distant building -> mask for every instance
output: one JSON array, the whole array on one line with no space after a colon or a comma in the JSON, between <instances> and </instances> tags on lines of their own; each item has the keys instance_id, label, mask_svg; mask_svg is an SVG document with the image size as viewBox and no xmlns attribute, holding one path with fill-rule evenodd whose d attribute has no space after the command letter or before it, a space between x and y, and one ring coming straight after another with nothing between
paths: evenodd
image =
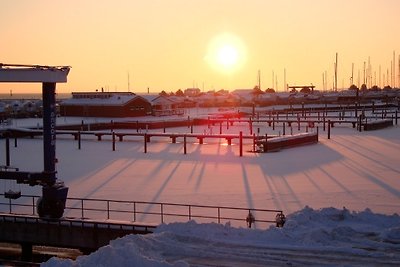
<instances>
[{"instance_id":1,"label":"distant building","mask_svg":"<svg viewBox=\"0 0 400 267\"><path fill-rule=\"evenodd\" d=\"M200 94L201 92L202 91L198 88L188 88L184 90L184 95L187 96L196 96Z\"/></svg>"},{"instance_id":2,"label":"distant building","mask_svg":"<svg viewBox=\"0 0 400 267\"><path fill-rule=\"evenodd\" d=\"M64 100L60 103L60 112L61 116L106 117L133 117L151 115L151 103L144 98L130 92L105 92L72 92L72 98Z\"/></svg>"},{"instance_id":3,"label":"distant building","mask_svg":"<svg viewBox=\"0 0 400 267\"><path fill-rule=\"evenodd\" d=\"M178 115L182 115L184 112L183 108L181 108L180 102L179 102L175 99L173 99L170 97L159 95L159 96L152 100L151 105L152 103L153 115L157 116Z\"/></svg>"}]
</instances>

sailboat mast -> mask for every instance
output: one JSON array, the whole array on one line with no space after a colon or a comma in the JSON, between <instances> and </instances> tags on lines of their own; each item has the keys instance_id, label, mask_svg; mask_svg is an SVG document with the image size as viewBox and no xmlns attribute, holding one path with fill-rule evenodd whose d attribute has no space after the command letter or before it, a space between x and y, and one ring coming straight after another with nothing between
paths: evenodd
<instances>
[{"instance_id":1,"label":"sailboat mast","mask_svg":"<svg viewBox=\"0 0 400 267\"><path fill-rule=\"evenodd\" d=\"M335 82L334 87L335 91L337 91L337 84L338 68L338 53L336 53L335 68L335 75L334 80L335 78L334 84Z\"/></svg>"}]
</instances>

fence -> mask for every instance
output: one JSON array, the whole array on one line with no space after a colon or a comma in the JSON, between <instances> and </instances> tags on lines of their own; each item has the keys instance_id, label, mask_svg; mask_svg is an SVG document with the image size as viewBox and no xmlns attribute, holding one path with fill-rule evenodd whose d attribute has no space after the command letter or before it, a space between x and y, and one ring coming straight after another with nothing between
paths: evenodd
<instances>
[{"instance_id":1,"label":"fence","mask_svg":"<svg viewBox=\"0 0 400 267\"><path fill-rule=\"evenodd\" d=\"M282 210L270 209L265 209L243 208L222 206L202 205L196 205L156 202L133 201L94 199L72 198L68 198L64 214L64 218L71 218L90 219L104 221L118 221L135 222L152 225L161 223L182 222L193 220L199 223L210 223L212 222L221 224L229 222L233 226L248 226L246 219L250 211L254 218L253 224L258 228L267 227L268 225L277 223L276 218L283 215ZM36 210L36 206L37 200L41 197L30 195L23 195L18 199L0 199L0 209L3 213L33 215L37 215ZM1 197L5 194L0 194Z\"/></svg>"}]
</instances>

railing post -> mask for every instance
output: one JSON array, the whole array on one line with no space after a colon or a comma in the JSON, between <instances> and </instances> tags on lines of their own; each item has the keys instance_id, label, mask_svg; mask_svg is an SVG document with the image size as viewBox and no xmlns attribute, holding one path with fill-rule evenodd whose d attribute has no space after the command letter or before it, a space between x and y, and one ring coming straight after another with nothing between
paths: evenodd
<instances>
[{"instance_id":1,"label":"railing post","mask_svg":"<svg viewBox=\"0 0 400 267\"><path fill-rule=\"evenodd\" d=\"M107 200L107 219L110 219L110 207L109 200Z\"/></svg>"},{"instance_id":2,"label":"railing post","mask_svg":"<svg viewBox=\"0 0 400 267\"><path fill-rule=\"evenodd\" d=\"M163 214L163 203L160 204L161 212L161 223L164 223Z\"/></svg>"},{"instance_id":3,"label":"railing post","mask_svg":"<svg viewBox=\"0 0 400 267\"><path fill-rule=\"evenodd\" d=\"M35 215L35 198L36 197L32 196L32 215Z\"/></svg>"},{"instance_id":4,"label":"railing post","mask_svg":"<svg viewBox=\"0 0 400 267\"><path fill-rule=\"evenodd\" d=\"M189 207L189 220L191 220L191 205L187 206Z\"/></svg>"},{"instance_id":5,"label":"railing post","mask_svg":"<svg viewBox=\"0 0 400 267\"><path fill-rule=\"evenodd\" d=\"M136 202L133 202L133 206L134 204L133 209L133 221L136 221Z\"/></svg>"},{"instance_id":6,"label":"railing post","mask_svg":"<svg viewBox=\"0 0 400 267\"><path fill-rule=\"evenodd\" d=\"M10 197L9 199L9 212L11 215L12 211L12 203Z\"/></svg>"},{"instance_id":7,"label":"railing post","mask_svg":"<svg viewBox=\"0 0 400 267\"><path fill-rule=\"evenodd\" d=\"M81 217L83 220L84 216L84 201L85 200L81 199Z\"/></svg>"},{"instance_id":8,"label":"railing post","mask_svg":"<svg viewBox=\"0 0 400 267\"><path fill-rule=\"evenodd\" d=\"M218 222L220 225L220 207L218 207Z\"/></svg>"}]
</instances>

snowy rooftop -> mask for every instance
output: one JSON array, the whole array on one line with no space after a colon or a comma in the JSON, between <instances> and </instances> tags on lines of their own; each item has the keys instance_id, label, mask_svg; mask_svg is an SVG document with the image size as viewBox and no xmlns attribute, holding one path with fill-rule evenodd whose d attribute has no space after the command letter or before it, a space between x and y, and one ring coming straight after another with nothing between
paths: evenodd
<instances>
[{"instance_id":1,"label":"snowy rooftop","mask_svg":"<svg viewBox=\"0 0 400 267\"><path fill-rule=\"evenodd\" d=\"M125 93L114 92L114 93L101 92L95 93L92 92L88 93L81 92L79 93L72 93L72 98L63 100L62 101L63 104L72 105L123 105L137 97L139 97L136 94L127 92Z\"/></svg>"}]
</instances>

